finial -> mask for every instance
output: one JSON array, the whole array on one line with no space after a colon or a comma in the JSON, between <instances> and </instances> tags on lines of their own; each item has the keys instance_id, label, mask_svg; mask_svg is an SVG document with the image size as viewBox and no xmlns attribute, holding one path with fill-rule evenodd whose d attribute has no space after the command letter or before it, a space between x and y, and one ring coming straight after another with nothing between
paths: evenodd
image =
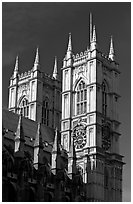
<instances>
[{"instance_id":1,"label":"finial","mask_svg":"<svg viewBox=\"0 0 133 204\"><path fill-rule=\"evenodd\" d=\"M71 33L69 33L69 38L68 47L67 51L72 51L72 46Z\"/></svg>"},{"instance_id":2,"label":"finial","mask_svg":"<svg viewBox=\"0 0 133 204\"><path fill-rule=\"evenodd\" d=\"M113 37L111 36L110 47L109 56L109 60L110 58L113 62L115 58L115 55L113 43Z\"/></svg>"},{"instance_id":3,"label":"finial","mask_svg":"<svg viewBox=\"0 0 133 204\"><path fill-rule=\"evenodd\" d=\"M58 74L57 67L57 57L55 55L55 60L53 73L53 78L57 79Z\"/></svg>"},{"instance_id":4,"label":"finial","mask_svg":"<svg viewBox=\"0 0 133 204\"><path fill-rule=\"evenodd\" d=\"M36 55L34 64L39 64L39 48L37 47L36 51Z\"/></svg>"}]
</instances>

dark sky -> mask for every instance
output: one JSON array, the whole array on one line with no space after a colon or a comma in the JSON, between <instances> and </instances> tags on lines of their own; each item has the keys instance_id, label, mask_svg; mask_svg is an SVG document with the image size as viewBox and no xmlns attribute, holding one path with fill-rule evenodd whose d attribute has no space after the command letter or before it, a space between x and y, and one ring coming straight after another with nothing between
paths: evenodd
<instances>
[{"instance_id":1,"label":"dark sky","mask_svg":"<svg viewBox=\"0 0 133 204\"><path fill-rule=\"evenodd\" d=\"M20 60L20 73L31 69L33 65L36 47L39 46L40 52L40 59L43 71L47 73L51 74L53 69L54 57L56 55L58 59L58 69L60 69L62 65L62 61L66 51L68 39L68 33L71 32L72 34L73 49L75 53L84 51L88 45L89 39L89 13L93 12L93 22L96 26L97 37L99 45L99 49L108 55L109 48L110 36L113 35L116 54L116 58L120 65L119 68L121 72L120 91L121 95L120 106L121 136L120 151L123 156L126 163L124 167L123 184L123 201L130 201L131 171L131 154L130 156L131 148L131 12L130 3L86 3L55 3L3 3L2 6L3 13L2 26L2 62L3 66L2 73L2 98L3 106L7 107L8 101L8 92L9 78L13 72L15 59L15 58L18 53Z\"/></svg>"}]
</instances>

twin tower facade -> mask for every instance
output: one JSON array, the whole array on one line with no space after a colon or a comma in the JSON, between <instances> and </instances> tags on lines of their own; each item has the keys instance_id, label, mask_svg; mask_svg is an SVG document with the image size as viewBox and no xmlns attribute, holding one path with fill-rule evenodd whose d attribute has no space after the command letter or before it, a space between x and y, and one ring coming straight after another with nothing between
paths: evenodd
<instances>
[{"instance_id":1,"label":"twin tower facade","mask_svg":"<svg viewBox=\"0 0 133 204\"><path fill-rule=\"evenodd\" d=\"M56 127L61 133L61 144L68 154L68 174L71 179L75 171L74 164L79 168L87 190L87 197L92 201L122 201L122 165L123 167L122 157L119 152L119 139L120 139L118 110L119 98L120 98L118 85L120 72L115 57L112 36L111 39L109 52L108 56L99 51L95 27L92 23L92 17L90 14L90 42L85 51L78 54L73 54L72 39L71 33L69 34L68 47L63 61L63 65L61 69L62 73L62 80L59 79L59 75L57 67L57 59L56 57L52 76L45 74L40 66L39 53L38 47L36 52L35 61L33 67L30 71L20 74L19 73L19 61L17 56L13 74L10 80L9 93L9 110L19 114L21 113L26 117L55 129Z\"/></svg>"}]
</instances>

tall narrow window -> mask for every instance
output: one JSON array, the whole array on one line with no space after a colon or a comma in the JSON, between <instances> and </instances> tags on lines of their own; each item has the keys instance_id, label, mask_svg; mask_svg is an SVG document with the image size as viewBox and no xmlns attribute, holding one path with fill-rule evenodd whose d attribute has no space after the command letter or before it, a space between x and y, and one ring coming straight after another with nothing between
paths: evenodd
<instances>
[{"instance_id":1,"label":"tall narrow window","mask_svg":"<svg viewBox=\"0 0 133 204\"><path fill-rule=\"evenodd\" d=\"M10 100L10 107L13 107L14 105L14 89L11 89Z\"/></svg>"},{"instance_id":2,"label":"tall narrow window","mask_svg":"<svg viewBox=\"0 0 133 204\"><path fill-rule=\"evenodd\" d=\"M68 117L69 110L68 103L68 94L65 94L64 97L64 118Z\"/></svg>"},{"instance_id":3,"label":"tall narrow window","mask_svg":"<svg viewBox=\"0 0 133 204\"><path fill-rule=\"evenodd\" d=\"M107 114L107 88L104 82L103 81L102 88L102 112L105 117Z\"/></svg>"},{"instance_id":4,"label":"tall narrow window","mask_svg":"<svg viewBox=\"0 0 133 204\"><path fill-rule=\"evenodd\" d=\"M42 114L42 123L48 126L49 124L49 105L48 100L44 100L46 101L43 101Z\"/></svg>"},{"instance_id":5,"label":"tall narrow window","mask_svg":"<svg viewBox=\"0 0 133 204\"><path fill-rule=\"evenodd\" d=\"M68 70L65 70L64 77L64 90L67 90L69 85L69 81Z\"/></svg>"},{"instance_id":6,"label":"tall narrow window","mask_svg":"<svg viewBox=\"0 0 133 204\"><path fill-rule=\"evenodd\" d=\"M82 81L81 81L78 86L77 89L77 98L76 102L77 110L77 115L83 114L86 113L87 109L87 93L86 84Z\"/></svg>"},{"instance_id":7,"label":"tall narrow window","mask_svg":"<svg viewBox=\"0 0 133 204\"><path fill-rule=\"evenodd\" d=\"M25 97L21 102L19 108L19 113L21 113L24 117L28 118L29 116L29 104L27 99Z\"/></svg>"}]
</instances>

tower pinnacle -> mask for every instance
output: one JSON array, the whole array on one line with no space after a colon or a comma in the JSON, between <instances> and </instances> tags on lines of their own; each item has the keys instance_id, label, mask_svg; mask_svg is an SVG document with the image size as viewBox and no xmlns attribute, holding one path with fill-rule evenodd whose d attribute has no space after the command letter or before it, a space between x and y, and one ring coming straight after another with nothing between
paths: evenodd
<instances>
[{"instance_id":1,"label":"tower pinnacle","mask_svg":"<svg viewBox=\"0 0 133 204\"><path fill-rule=\"evenodd\" d=\"M53 73L53 78L56 79L58 78L57 63L57 57L55 55L55 60Z\"/></svg>"},{"instance_id":2,"label":"tower pinnacle","mask_svg":"<svg viewBox=\"0 0 133 204\"><path fill-rule=\"evenodd\" d=\"M18 72L18 65L19 67L18 62L18 54L16 57L15 67L14 71Z\"/></svg>"},{"instance_id":3,"label":"tower pinnacle","mask_svg":"<svg viewBox=\"0 0 133 204\"><path fill-rule=\"evenodd\" d=\"M93 29L93 35L92 42L96 42L96 29L94 24Z\"/></svg>"},{"instance_id":4,"label":"tower pinnacle","mask_svg":"<svg viewBox=\"0 0 133 204\"><path fill-rule=\"evenodd\" d=\"M109 53L109 60L110 58L113 62L115 58L115 53L113 43L113 37L111 36L110 48Z\"/></svg>"},{"instance_id":5,"label":"tower pinnacle","mask_svg":"<svg viewBox=\"0 0 133 204\"><path fill-rule=\"evenodd\" d=\"M92 39L90 44L90 48L91 50L95 50L97 48L97 44L96 33L96 29L94 24L93 29L93 34Z\"/></svg>"},{"instance_id":6,"label":"tower pinnacle","mask_svg":"<svg viewBox=\"0 0 133 204\"><path fill-rule=\"evenodd\" d=\"M34 65L39 65L39 48L37 47L36 51L36 55Z\"/></svg>"},{"instance_id":7,"label":"tower pinnacle","mask_svg":"<svg viewBox=\"0 0 133 204\"><path fill-rule=\"evenodd\" d=\"M16 78L18 73L19 65L19 60L17 55L16 58L14 71L14 78Z\"/></svg>"},{"instance_id":8,"label":"tower pinnacle","mask_svg":"<svg viewBox=\"0 0 133 204\"><path fill-rule=\"evenodd\" d=\"M65 58L65 59L67 62L66 61L67 66L71 66L72 62L72 44L71 33L69 33L69 38L67 52Z\"/></svg>"},{"instance_id":9,"label":"tower pinnacle","mask_svg":"<svg viewBox=\"0 0 133 204\"><path fill-rule=\"evenodd\" d=\"M70 51L72 51L72 46L71 33L69 33L69 39L67 52Z\"/></svg>"}]
</instances>

